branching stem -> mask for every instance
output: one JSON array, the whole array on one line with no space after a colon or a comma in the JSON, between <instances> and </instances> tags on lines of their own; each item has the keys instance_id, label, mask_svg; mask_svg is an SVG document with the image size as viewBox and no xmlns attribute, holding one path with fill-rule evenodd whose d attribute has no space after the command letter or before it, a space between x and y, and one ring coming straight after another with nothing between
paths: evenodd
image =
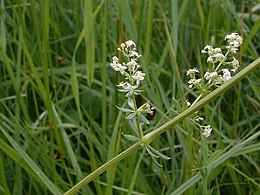
<instances>
[{"instance_id":1,"label":"branching stem","mask_svg":"<svg viewBox=\"0 0 260 195\"><path fill-rule=\"evenodd\" d=\"M239 72L231 79L210 93L203 98L194 105L189 107L188 109L181 113L177 116L161 126L153 131L145 135L141 141L143 143L138 142L133 145L107 162L87 176L65 193L67 195L72 194L76 194L79 190L92 181L99 175L116 164L118 162L122 160L134 152L141 148L142 143L147 145L151 142L158 137L168 129L179 123L192 114L197 111L204 106L226 91L235 84L258 68L259 68L260 64L260 57L254 61Z\"/></svg>"}]
</instances>

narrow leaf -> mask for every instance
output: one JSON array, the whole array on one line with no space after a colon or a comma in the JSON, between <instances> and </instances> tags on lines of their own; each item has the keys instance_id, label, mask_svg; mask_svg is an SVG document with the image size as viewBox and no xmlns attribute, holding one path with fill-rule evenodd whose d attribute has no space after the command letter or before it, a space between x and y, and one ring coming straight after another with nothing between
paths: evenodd
<instances>
[{"instance_id":1,"label":"narrow leaf","mask_svg":"<svg viewBox=\"0 0 260 195\"><path fill-rule=\"evenodd\" d=\"M116 106L120 111L128 113L135 112L133 110L121 107Z\"/></svg>"},{"instance_id":2,"label":"narrow leaf","mask_svg":"<svg viewBox=\"0 0 260 195\"><path fill-rule=\"evenodd\" d=\"M137 113L133 113L129 114L126 118L127 120L131 120L135 118L136 114Z\"/></svg>"},{"instance_id":3,"label":"narrow leaf","mask_svg":"<svg viewBox=\"0 0 260 195\"><path fill-rule=\"evenodd\" d=\"M137 137L132 135L123 134L122 132L122 136L128 140L129 141L138 141L141 140Z\"/></svg>"},{"instance_id":4,"label":"narrow leaf","mask_svg":"<svg viewBox=\"0 0 260 195\"><path fill-rule=\"evenodd\" d=\"M138 114L138 118L144 123L147 124L149 124L149 122L142 114Z\"/></svg>"},{"instance_id":5,"label":"narrow leaf","mask_svg":"<svg viewBox=\"0 0 260 195\"><path fill-rule=\"evenodd\" d=\"M128 103L129 107L133 109L134 111L134 103L132 98L128 97Z\"/></svg>"},{"instance_id":6,"label":"narrow leaf","mask_svg":"<svg viewBox=\"0 0 260 195\"><path fill-rule=\"evenodd\" d=\"M150 148L153 153L166 160L169 160L171 158L161 153L157 150L152 147L153 146L148 145L149 149Z\"/></svg>"}]
</instances>

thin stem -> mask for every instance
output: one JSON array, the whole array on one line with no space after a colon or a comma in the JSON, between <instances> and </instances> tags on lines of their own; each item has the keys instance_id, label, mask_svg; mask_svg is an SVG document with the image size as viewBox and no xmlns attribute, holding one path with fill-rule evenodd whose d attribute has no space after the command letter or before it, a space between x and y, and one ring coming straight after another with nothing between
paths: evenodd
<instances>
[{"instance_id":1,"label":"thin stem","mask_svg":"<svg viewBox=\"0 0 260 195\"><path fill-rule=\"evenodd\" d=\"M216 68L215 71L216 73L218 69L225 61L226 60L229 53L229 50L228 50L223 59Z\"/></svg>"},{"instance_id":2,"label":"thin stem","mask_svg":"<svg viewBox=\"0 0 260 195\"><path fill-rule=\"evenodd\" d=\"M143 134L142 130L140 126L140 122L138 118L138 114L135 118L135 121L137 126L139 138L142 140L143 136ZM136 99L135 101L135 97L133 94L132 97L134 104L134 112L137 113L138 113L137 108Z\"/></svg>"},{"instance_id":3,"label":"thin stem","mask_svg":"<svg viewBox=\"0 0 260 195\"><path fill-rule=\"evenodd\" d=\"M98 168L74 186L71 189L64 193L64 195L67 195L76 194L79 190L90 182L94 180L97 176L104 172L108 169L115 165L115 164L128 156L134 152L141 148L141 146L139 142L136 143L127 149L110 160Z\"/></svg>"},{"instance_id":4,"label":"thin stem","mask_svg":"<svg viewBox=\"0 0 260 195\"><path fill-rule=\"evenodd\" d=\"M192 104L191 106L195 105L200 99L202 97L203 93L201 93Z\"/></svg>"}]
</instances>

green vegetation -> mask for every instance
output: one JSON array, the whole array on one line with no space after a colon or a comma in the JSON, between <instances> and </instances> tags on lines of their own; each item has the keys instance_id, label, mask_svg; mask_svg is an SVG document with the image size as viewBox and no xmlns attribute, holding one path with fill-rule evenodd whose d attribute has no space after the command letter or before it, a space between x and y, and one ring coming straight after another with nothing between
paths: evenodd
<instances>
[{"instance_id":1,"label":"green vegetation","mask_svg":"<svg viewBox=\"0 0 260 195\"><path fill-rule=\"evenodd\" d=\"M90 194L204 194L260 194L260 146L259 142L260 128L260 57L260 2L248 0L235 1L193 0L150 1L104 0L95 1L87 0L72 1L68 0L54 1L46 0L0 0L0 194L61 194L65 193ZM170 158L171 160L157 159L162 166L158 167L147 152L142 152L140 144L126 140L122 134L132 134L124 113L115 108L126 104L124 94L118 92L116 86L123 78L109 66L113 56L118 55L117 49L121 43L130 39L134 40L142 56L139 61L145 76L142 86L143 91L141 96L136 96L136 104L141 105L148 101L156 108L153 115L147 115L150 124L144 126L144 134L143 141ZM240 63L239 73L226 83L181 114L175 109L187 99L192 103L198 95L190 90L186 73L189 68L198 67L203 74L207 71L207 56L200 53L206 44L224 48L225 43L223 37L235 31L245 38L236 56ZM192 128L185 118L197 110L213 128L211 136L206 139L201 138L198 130ZM82 185L77 189L73 188L79 181Z\"/></svg>"}]
</instances>

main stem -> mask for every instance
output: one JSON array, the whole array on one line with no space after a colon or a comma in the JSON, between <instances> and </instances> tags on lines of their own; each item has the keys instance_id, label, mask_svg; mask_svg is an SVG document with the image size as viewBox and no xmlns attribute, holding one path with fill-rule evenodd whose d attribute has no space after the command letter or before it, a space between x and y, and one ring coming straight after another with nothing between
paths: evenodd
<instances>
[{"instance_id":1,"label":"main stem","mask_svg":"<svg viewBox=\"0 0 260 195\"><path fill-rule=\"evenodd\" d=\"M215 90L203 98L196 104L190 107L186 110L177 116L158 128L151 132L147 134L143 137L142 142L147 145L168 129L172 127L182 121L187 117L191 115L205 105L220 95L249 74L258 68L260 64L260 57L254 61L238 73L231 79ZM65 193L65 195L74 194L76 194L79 190L90 182L94 180L97 176L104 172L108 169L115 165L116 163L122 160L137 150L141 148L141 146L139 142L138 142L133 145L107 162L86 177L78 183Z\"/></svg>"},{"instance_id":2,"label":"main stem","mask_svg":"<svg viewBox=\"0 0 260 195\"><path fill-rule=\"evenodd\" d=\"M82 188L90 182L92 181L99 175L116 164L118 162L122 160L140 148L141 148L141 146L139 142L136 143L115 157L108 161L104 164L91 173L74 186L71 189L64 193L64 195L68 195L75 194Z\"/></svg>"}]
</instances>

